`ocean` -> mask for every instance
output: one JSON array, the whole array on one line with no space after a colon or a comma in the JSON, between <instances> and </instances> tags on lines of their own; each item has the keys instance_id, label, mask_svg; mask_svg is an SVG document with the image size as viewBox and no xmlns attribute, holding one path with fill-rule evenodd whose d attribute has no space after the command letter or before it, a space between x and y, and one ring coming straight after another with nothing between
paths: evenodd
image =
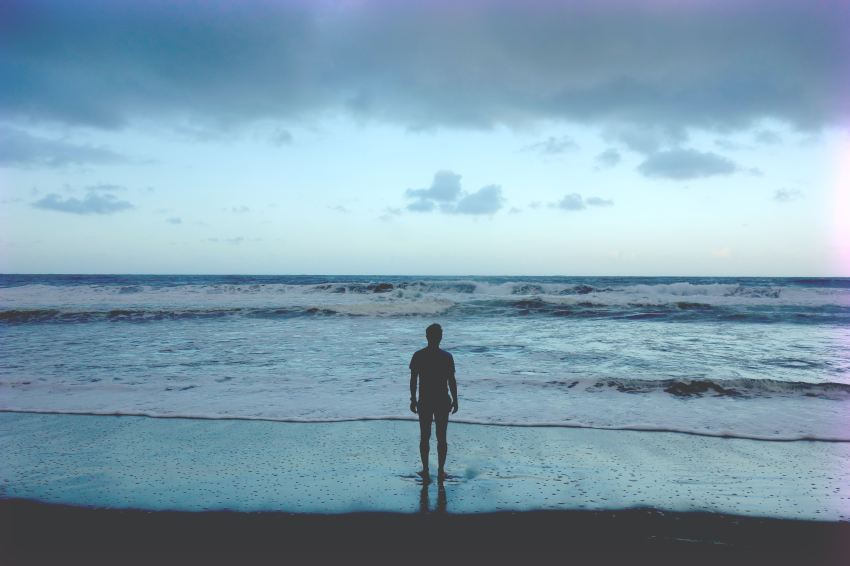
<instances>
[{"instance_id":1,"label":"ocean","mask_svg":"<svg viewBox=\"0 0 850 566\"><path fill-rule=\"evenodd\" d=\"M442 347L455 356L461 408L452 421L500 425L672 431L699 435L771 440L850 440L850 278L824 278L303 276L0 275L0 411L311 422L416 419L408 410L410 356L425 344L424 327L436 321L445 329Z\"/></svg>"}]
</instances>

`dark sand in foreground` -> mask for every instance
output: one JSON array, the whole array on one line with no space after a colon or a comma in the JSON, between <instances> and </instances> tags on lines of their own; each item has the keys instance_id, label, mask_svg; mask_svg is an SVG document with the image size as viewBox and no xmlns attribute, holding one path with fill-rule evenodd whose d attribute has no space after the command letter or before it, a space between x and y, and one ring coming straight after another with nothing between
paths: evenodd
<instances>
[{"instance_id":1,"label":"dark sand in foreground","mask_svg":"<svg viewBox=\"0 0 850 566\"><path fill-rule=\"evenodd\" d=\"M329 515L273 513L185 512L91 509L5 499L1 503L3 564L217 564L221 563L316 564L504 564L576 564L846 564L850 553L850 523L766 519L704 513L667 513L654 510L509 512L454 515L434 511L416 514L360 513Z\"/></svg>"}]
</instances>

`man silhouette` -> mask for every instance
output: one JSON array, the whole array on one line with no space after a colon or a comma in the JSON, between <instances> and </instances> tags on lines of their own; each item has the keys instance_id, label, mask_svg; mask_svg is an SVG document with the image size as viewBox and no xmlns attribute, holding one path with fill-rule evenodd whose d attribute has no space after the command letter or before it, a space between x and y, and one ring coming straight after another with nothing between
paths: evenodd
<instances>
[{"instance_id":1,"label":"man silhouette","mask_svg":"<svg viewBox=\"0 0 850 566\"><path fill-rule=\"evenodd\" d=\"M447 442L446 438L449 410L454 414L458 411L458 400L454 361L451 354L439 348L442 337L442 327L435 323L427 327L426 332L428 346L414 353L409 366L411 371L410 386L410 410L419 415L420 431L420 453L422 464L422 471L418 473L426 483L430 480L429 467L429 455L432 419L436 424L438 456L438 478L441 482L445 477L445 463L447 452ZM419 400L416 399L417 385L417 378L419 378Z\"/></svg>"}]
</instances>

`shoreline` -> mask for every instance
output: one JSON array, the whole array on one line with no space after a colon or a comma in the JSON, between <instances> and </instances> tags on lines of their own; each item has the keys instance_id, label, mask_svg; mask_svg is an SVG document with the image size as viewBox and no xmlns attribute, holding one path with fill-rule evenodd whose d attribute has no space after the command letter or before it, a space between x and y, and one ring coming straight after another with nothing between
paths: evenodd
<instances>
[{"instance_id":1,"label":"shoreline","mask_svg":"<svg viewBox=\"0 0 850 566\"><path fill-rule=\"evenodd\" d=\"M701 512L666 512L653 509L538 511L458 514L436 512L315 514L217 511L197 512L90 508L51 504L19 499L4 499L0 501L0 541L6 564L78 563L95 564L119 563L204 564L244 562L262 563L296 561L300 564L322 564L354 559L374 564L475 563L563 563L578 558L596 563L709 564L843 564L850 554L850 523L774 519Z\"/></svg>"},{"instance_id":2,"label":"shoreline","mask_svg":"<svg viewBox=\"0 0 850 566\"><path fill-rule=\"evenodd\" d=\"M143 418L167 420L257 422L300 425L375 422L407 422L418 423L418 417L390 415L381 416L302 419L294 418L281 418L258 416L209 416L197 414L184 415L162 414L147 412L123 412L107 411L101 412L81 410L48 410L13 408L0 408L0 414L79 416L123 418ZM451 424L488 427L547 429L567 429L599 431L673 434L727 440L745 440L763 442L794 443L827 443L850 444L850 438L802 436L789 438L728 433L729 432L703 432L670 428L633 426L610 427L568 423L538 422L489 422L460 418L451 418Z\"/></svg>"},{"instance_id":3,"label":"shoreline","mask_svg":"<svg viewBox=\"0 0 850 566\"><path fill-rule=\"evenodd\" d=\"M0 497L81 506L121 509L311 513L389 512L410 513L420 510L423 490L415 471L419 468L418 424L405 421L369 421L330 423L291 423L0 413ZM451 514L548 510L564 511L651 508L672 512L700 512L819 521L850 521L850 445L843 443L783 443L698 437L678 434L560 428L494 427L453 423L449 429L449 458L442 506ZM439 504L441 495L433 484L423 494Z\"/></svg>"}]
</instances>

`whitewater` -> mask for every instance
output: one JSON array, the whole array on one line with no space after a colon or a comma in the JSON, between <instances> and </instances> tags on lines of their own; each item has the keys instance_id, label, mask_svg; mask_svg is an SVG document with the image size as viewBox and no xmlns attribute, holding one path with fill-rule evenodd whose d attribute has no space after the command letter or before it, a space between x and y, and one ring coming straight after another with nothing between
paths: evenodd
<instances>
[{"instance_id":1,"label":"whitewater","mask_svg":"<svg viewBox=\"0 0 850 566\"><path fill-rule=\"evenodd\" d=\"M544 426L657 431L782 441L809 440L850 442L850 279L780 278L475 277L347 276L92 276L1 275L0 280L0 411L75 413L211 419L249 419L306 422L416 418L407 410L409 356L424 345L424 328L433 321L444 325L443 347L455 356L461 408L454 421L511 426Z\"/></svg>"}]
</instances>

